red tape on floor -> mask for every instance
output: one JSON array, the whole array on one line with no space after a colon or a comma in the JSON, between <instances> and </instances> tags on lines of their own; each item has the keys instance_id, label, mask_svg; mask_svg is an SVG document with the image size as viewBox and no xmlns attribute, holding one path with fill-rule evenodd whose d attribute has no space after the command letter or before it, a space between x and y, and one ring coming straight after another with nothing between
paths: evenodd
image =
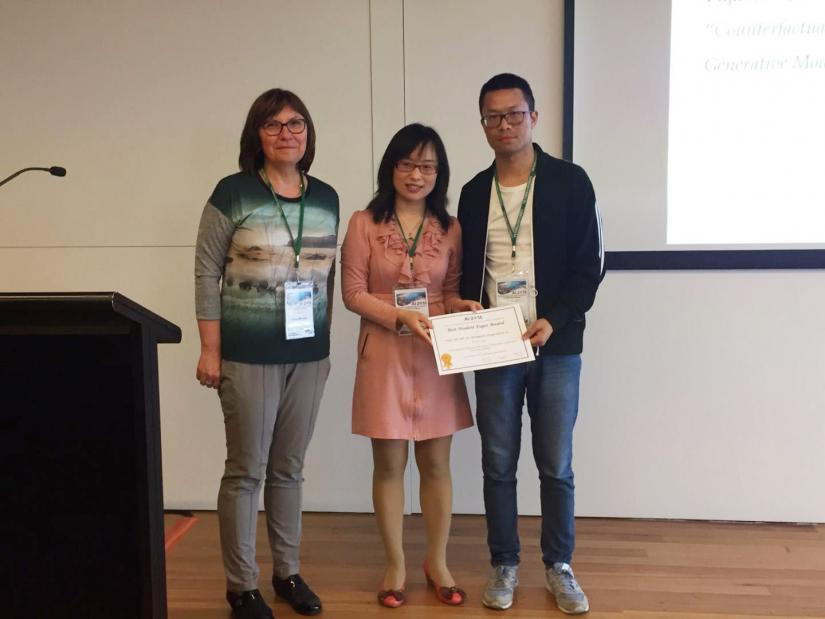
<instances>
[{"instance_id":1,"label":"red tape on floor","mask_svg":"<svg viewBox=\"0 0 825 619\"><path fill-rule=\"evenodd\" d=\"M165 533L165 551L168 553L172 548L197 522L197 519L194 515L189 517L183 517L177 522L167 531Z\"/></svg>"}]
</instances>

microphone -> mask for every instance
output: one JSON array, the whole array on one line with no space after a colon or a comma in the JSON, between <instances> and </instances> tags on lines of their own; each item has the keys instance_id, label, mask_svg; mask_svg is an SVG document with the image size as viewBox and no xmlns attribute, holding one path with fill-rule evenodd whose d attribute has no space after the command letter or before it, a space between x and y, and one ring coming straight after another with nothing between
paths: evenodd
<instances>
[{"instance_id":1,"label":"microphone","mask_svg":"<svg viewBox=\"0 0 825 619\"><path fill-rule=\"evenodd\" d=\"M48 168L44 167L28 167L20 170L8 177L0 181L0 187L19 175L28 171L44 171L49 172L52 176L62 177L66 176L66 169L58 166L53 166Z\"/></svg>"}]
</instances>

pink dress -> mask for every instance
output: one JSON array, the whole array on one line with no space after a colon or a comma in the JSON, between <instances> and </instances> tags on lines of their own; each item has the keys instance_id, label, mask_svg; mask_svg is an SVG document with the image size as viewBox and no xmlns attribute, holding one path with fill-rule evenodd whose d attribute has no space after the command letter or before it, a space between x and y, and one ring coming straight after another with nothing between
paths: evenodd
<instances>
[{"instance_id":1,"label":"pink dress","mask_svg":"<svg viewBox=\"0 0 825 619\"><path fill-rule=\"evenodd\" d=\"M396 311L393 291L399 284L412 283L405 243L395 221L374 223L371 212L364 210L355 213L350 220L341 255L343 301L347 308L361 315L356 373L352 409L352 432L372 438L422 440L449 435L473 425L465 384L461 374L439 376L431 347L415 336L399 336L396 331ZM416 251L413 264L417 286L427 287L430 316L444 314L451 303L459 299L458 289L461 272L461 233L458 221L452 217L449 230L445 233L435 217L427 216Z\"/></svg>"}]
</instances>

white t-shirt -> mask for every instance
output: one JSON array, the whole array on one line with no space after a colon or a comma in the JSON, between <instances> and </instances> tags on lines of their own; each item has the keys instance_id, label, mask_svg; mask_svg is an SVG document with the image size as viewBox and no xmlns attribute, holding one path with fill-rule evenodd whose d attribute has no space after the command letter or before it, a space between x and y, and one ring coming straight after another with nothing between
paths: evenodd
<instances>
[{"instance_id":1,"label":"white t-shirt","mask_svg":"<svg viewBox=\"0 0 825 619\"><path fill-rule=\"evenodd\" d=\"M495 186L495 179L491 185L484 285L491 307L496 307L497 296L496 281L513 276L512 243L507 224L502 213ZM527 273L528 289L529 294L525 319L528 325L536 320L535 283L535 273L533 261L532 222L533 198L536 179L533 180L518 235L516 246L515 273ZM511 226L515 228L527 183L511 187L500 186L502 198Z\"/></svg>"}]
</instances>

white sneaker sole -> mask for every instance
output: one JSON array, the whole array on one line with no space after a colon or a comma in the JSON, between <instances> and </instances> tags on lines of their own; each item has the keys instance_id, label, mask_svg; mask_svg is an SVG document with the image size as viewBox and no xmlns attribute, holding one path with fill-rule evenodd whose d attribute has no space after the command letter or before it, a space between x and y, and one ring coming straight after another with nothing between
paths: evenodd
<instances>
[{"instance_id":1,"label":"white sneaker sole","mask_svg":"<svg viewBox=\"0 0 825 619\"><path fill-rule=\"evenodd\" d=\"M562 608L556 600L557 607L560 611L568 615L575 615L588 613L590 609L589 606L589 601L585 608L581 610L572 611ZM553 596L555 602L555 594L552 588L546 583L545 586L546 590Z\"/></svg>"},{"instance_id":2,"label":"white sneaker sole","mask_svg":"<svg viewBox=\"0 0 825 619\"><path fill-rule=\"evenodd\" d=\"M585 608L583 610L571 611L565 609L558 606L558 604L557 603L557 608L562 612L568 615L576 615L588 613L590 609L589 610L589 605Z\"/></svg>"},{"instance_id":3,"label":"white sneaker sole","mask_svg":"<svg viewBox=\"0 0 825 619\"><path fill-rule=\"evenodd\" d=\"M512 607L513 601L511 600L509 604L503 606L501 605L493 605L483 598L482 597L481 603L487 608L494 610L506 610Z\"/></svg>"}]
</instances>

